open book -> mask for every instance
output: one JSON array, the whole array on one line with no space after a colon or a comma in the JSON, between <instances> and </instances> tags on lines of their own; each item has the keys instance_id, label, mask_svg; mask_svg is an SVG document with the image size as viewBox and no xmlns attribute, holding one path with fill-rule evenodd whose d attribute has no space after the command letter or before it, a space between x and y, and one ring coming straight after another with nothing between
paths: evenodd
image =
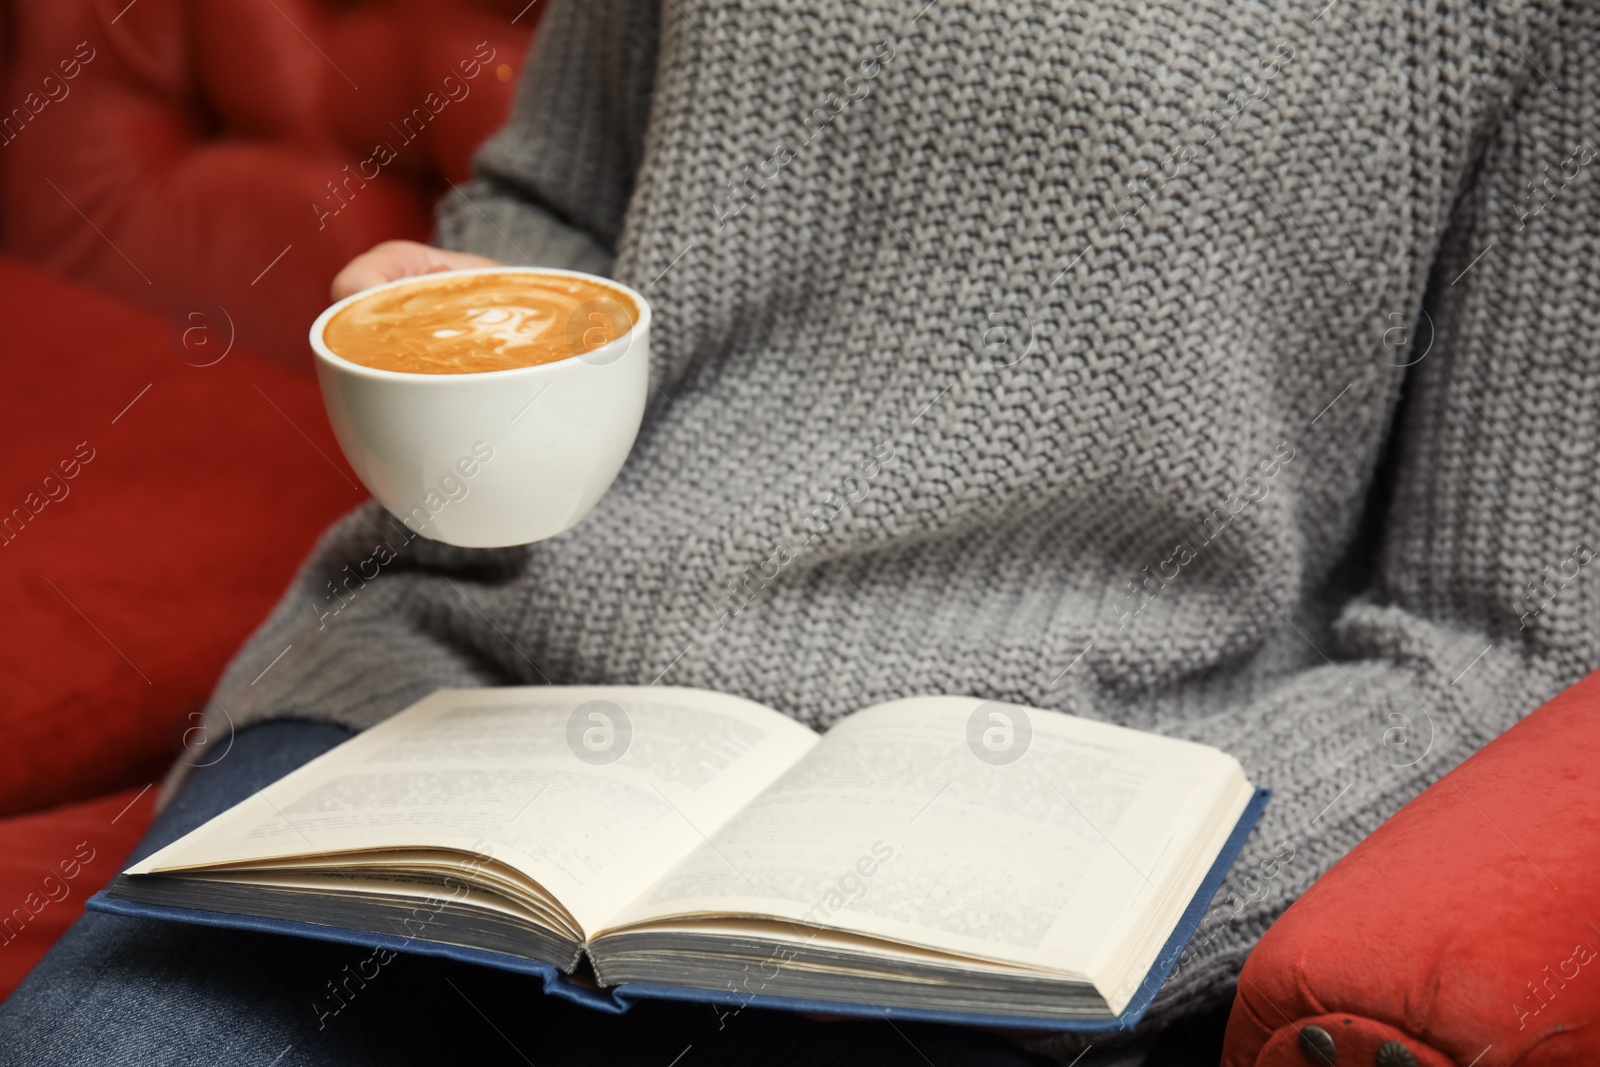
<instances>
[{"instance_id":1,"label":"open book","mask_svg":"<svg viewBox=\"0 0 1600 1067\"><path fill-rule=\"evenodd\" d=\"M1148 1004L1264 804L1233 758L1206 746L1014 705L945 696L898 700L852 713L822 736L778 712L744 699L681 687L538 687L441 690L325 754L131 867L91 904L101 910L268 929L446 955L546 974L547 989L615 1011L642 995L1060 1029L1125 1025Z\"/></svg>"}]
</instances>

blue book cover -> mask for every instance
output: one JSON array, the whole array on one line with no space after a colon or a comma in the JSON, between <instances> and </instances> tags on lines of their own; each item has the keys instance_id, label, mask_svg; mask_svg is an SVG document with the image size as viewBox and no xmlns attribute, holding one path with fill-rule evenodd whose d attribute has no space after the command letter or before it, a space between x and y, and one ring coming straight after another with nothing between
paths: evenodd
<instances>
[{"instance_id":1,"label":"blue book cover","mask_svg":"<svg viewBox=\"0 0 1600 1067\"><path fill-rule=\"evenodd\" d=\"M116 885L89 898L87 908L111 914L289 935L444 958L540 976L548 993L606 1013L622 1013L638 1000L655 999L893 1019L1034 1030L1105 1032L1130 1029L1141 1019L1199 927L1212 900L1268 802L1271 790L1257 789L1155 961L1124 1010L1115 1017L1070 1018L967 1013L849 1001L816 1000L763 994L759 979L753 988L717 990L657 984L626 983L607 988L569 977L554 966L515 955L394 934L376 933L305 922L139 902L114 896Z\"/></svg>"}]
</instances>

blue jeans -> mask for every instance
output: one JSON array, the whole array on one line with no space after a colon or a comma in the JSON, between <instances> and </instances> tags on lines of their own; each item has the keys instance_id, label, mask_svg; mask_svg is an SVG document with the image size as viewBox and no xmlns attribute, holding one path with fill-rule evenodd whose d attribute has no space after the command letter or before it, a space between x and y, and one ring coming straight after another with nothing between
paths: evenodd
<instances>
[{"instance_id":1,"label":"blue jeans","mask_svg":"<svg viewBox=\"0 0 1600 1067\"><path fill-rule=\"evenodd\" d=\"M734 1015L706 1005L640 1004L623 1016L608 1016L544 995L536 978L424 957L398 955L338 1002L328 992L351 972L372 975L371 950L292 938L87 912L0 1008L0 1065L244 1065L254 1067L428 1063L643 1064L649 1067L700 1067L707 1064L884 1064L1016 1067L1043 1064L998 1036L957 1028L882 1021L814 1022L790 1013L746 1009ZM197 769L155 823L134 858L146 855L350 736L343 728L303 722L274 722L242 731L228 755L212 767ZM1082 1066L1103 1061L1091 1053Z\"/></svg>"}]
</instances>

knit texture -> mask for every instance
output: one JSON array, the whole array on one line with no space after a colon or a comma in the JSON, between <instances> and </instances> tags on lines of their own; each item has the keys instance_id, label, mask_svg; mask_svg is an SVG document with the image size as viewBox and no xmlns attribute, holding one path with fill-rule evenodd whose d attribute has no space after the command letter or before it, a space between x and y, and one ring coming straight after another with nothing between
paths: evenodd
<instances>
[{"instance_id":1,"label":"knit texture","mask_svg":"<svg viewBox=\"0 0 1600 1067\"><path fill-rule=\"evenodd\" d=\"M1600 9L1586 5L1377 0L1022 4L965 0L833 3L589 0L552 6L509 125L480 152L477 178L441 207L440 242L512 261L609 269L654 306L652 402L628 466L592 515L568 535L521 549L463 550L416 538L370 503L332 527L273 614L230 666L215 699L239 723L295 715L367 727L441 685L656 682L719 689L766 703L820 729L865 704L920 693L960 693L1050 708L1220 746L1277 795L1145 1025L1224 1001L1260 933L1311 881L1421 789L1600 661L1600 581L1586 570L1595 541L1600 213L1591 107L1600 81Z\"/></svg>"}]
</instances>

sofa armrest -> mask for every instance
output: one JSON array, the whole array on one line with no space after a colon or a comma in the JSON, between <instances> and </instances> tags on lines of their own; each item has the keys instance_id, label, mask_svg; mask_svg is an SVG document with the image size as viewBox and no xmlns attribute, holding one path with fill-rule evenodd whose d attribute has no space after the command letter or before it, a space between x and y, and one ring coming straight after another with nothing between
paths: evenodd
<instances>
[{"instance_id":1,"label":"sofa armrest","mask_svg":"<svg viewBox=\"0 0 1600 1067\"><path fill-rule=\"evenodd\" d=\"M1270 928L1244 966L1227 1033L1224 1062L1229 1067L1409 1067L1492 1067L1600 1063L1600 678L1598 671L1559 695L1419 795L1330 870Z\"/></svg>"}]
</instances>

